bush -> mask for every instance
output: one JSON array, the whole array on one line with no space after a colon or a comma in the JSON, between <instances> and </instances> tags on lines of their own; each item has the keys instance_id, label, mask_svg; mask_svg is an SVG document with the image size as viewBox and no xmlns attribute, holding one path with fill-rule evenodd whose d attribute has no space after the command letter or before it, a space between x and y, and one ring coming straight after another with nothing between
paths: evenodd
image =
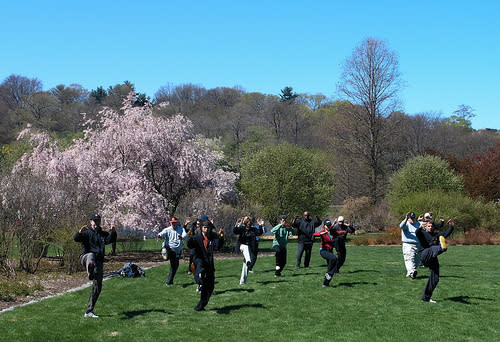
<instances>
[{"instance_id":1,"label":"bush","mask_svg":"<svg viewBox=\"0 0 500 342\"><path fill-rule=\"evenodd\" d=\"M32 285L27 284L23 282L14 280L0 280L0 300L5 301L15 301L16 297L33 295L35 291L39 290L43 290L43 288L39 282Z\"/></svg>"},{"instance_id":2,"label":"bush","mask_svg":"<svg viewBox=\"0 0 500 342\"><path fill-rule=\"evenodd\" d=\"M479 199L472 199L459 192L447 193L440 191L429 191L427 192L419 192L408 194L405 196L391 201L391 212L396 216L402 219L408 211L413 211L418 214L433 211L435 219L442 216L446 219L453 218L456 224L456 228L465 232L473 228L484 230L499 231L498 222L500 218L500 212L497 204L489 202L485 203Z\"/></svg>"},{"instance_id":3,"label":"bush","mask_svg":"<svg viewBox=\"0 0 500 342\"><path fill-rule=\"evenodd\" d=\"M495 235L495 233L488 231L473 229L469 230L471 231L466 231L461 237L455 238L449 242L453 244L472 245L492 245L500 244L500 238Z\"/></svg>"},{"instance_id":4,"label":"bush","mask_svg":"<svg viewBox=\"0 0 500 342\"><path fill-rule=\"evenodd\" d=\"M440 158L435 156L418 156L407 161L403 167L392 176L390 182L392 190L389 195L390 198L395 199L406 196L415 192L430 191L459 192L463 190L463 182L461 177L455 175L449 169L449 164Z\"/></svg>"},{"instance_id":5,"label":"bush","mask_svg":"<svg viewBox=\"0 0 500 342\"><path fill-rule=\"evenodd\" d=\"M366 232L376 232L381 231L392 222L395 220L390 216L388 202L383 200L373 204L372 200L368 197L361 197L355 199L349 198L345 201L340 211L340 215L344 216L348 221L353 223L356 229L362 229Z\"/></svg>"}]
</instances>

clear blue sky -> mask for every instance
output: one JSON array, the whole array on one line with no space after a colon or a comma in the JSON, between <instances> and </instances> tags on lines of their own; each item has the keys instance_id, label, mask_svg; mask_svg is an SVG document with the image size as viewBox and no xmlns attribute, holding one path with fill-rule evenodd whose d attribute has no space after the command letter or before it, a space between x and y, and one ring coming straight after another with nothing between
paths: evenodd
<instances>
[{"instance_id":1,"label":"clear blue sky","mask_svg":"<svg viewBox=\"0 0 500 342\"><path fill-rule=\"evenodd\" d=\"M500 31L499 26L500 0L475 1L319 1L147 1L29 1L2 1L0 13L0 82L12 74L39 78L47 90L57 85L77 83L90 90L102 86L106 88L127 80L135 84L136 90L152 97L161 86L191 83L209 88L241 86L247 91L278 95L284 86L291 86L296 93L323 94L337 99L336 88L341 72L341 64L364 39L370 37L383 40L399 55L400 70L407 85L401 94L402 110L409 114L428 112L447 117L462 103L472 107L477 116L472 120L473 128L500 128Z\"/></svg>"}]
</instances>

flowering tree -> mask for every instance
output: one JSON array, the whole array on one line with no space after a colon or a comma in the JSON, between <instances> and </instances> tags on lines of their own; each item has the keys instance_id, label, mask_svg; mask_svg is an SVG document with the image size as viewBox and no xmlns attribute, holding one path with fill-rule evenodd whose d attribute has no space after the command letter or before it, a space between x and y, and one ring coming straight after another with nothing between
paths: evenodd
<instances>
[{"instance_id":1,"label":"flowering tree","mask_svg":"<svg viewBox=\"0 0 500 342\"><path fill-rule=\"evenodd\" d=\"M110 109L102 110L100 121L87 120L83 138L75 141L74 145L63 151L45 133L31 134L31 140L34 147L33 152L24 156L13 171L29 168L36 174L54 182L73 180L77 180L78 190L75 201L97 201L105 223L132 227L139 230L156 230L168 223L168 219L174 214L183 196L193 189L213 188L216 200L231 200L235 197L234 186L237 175L217 168L217 162L223 155L210 151L204 144L204 140L194 134L192 122L181 115L166 119L153 116L151 105L147 104L141 107L134 106L135 94L131 93L124 103L122 114Z\"/></svg>"}]
</instances>

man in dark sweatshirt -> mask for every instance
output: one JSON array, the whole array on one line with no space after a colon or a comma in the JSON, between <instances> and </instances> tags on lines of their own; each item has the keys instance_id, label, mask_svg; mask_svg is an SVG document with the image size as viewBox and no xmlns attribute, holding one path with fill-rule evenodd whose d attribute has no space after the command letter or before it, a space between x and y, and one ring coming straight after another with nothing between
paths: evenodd
<instances>
[{"instance_id":1,"label":"man in dark sweatshirt","mask_svg":"<svg viewBox=\"0 0 500 342\"><path fill-rule=\"evenodd\" d=\"M80 261L86 268L88 274L89 280L93 280L93 284L88 304L87 310L84 317L99 318L93 311L102 288L103 274L103 266L105 251L105 244L109 244L116 240L116 229L113 227L110 233L102 230L101 225L101 216L95 213L90 219L90 223L88 226L84 226L74 235L74 241L82 243L82 252L80 257Z\"/></svg>"},{"instance_id":2,"label":"man in dark sweatshirt","mask_svg":"<svg viewBox=\"0 0 500 342\"><path fill-rule=\"evenodd\" d=\"M421 260L423 265L429 268L430 272L429 278L424 290L422 297L422 301L433 303L437 303L430 298L439 281L439 268L438 255L446 251L447 249L445 238L452 234L454 227L454 220L448 220L448 229L443 232L437 232L435 223L431 221L427 221L416 230L416 235L420 242L422 248L421 255Z\"/></svg>"},{"instance_id":3,"label":"man in dark sweatshirt","mask_svg":"<svg viewBox=\"0 0 500 342\"><path fill-rule=\"evenodd\" d=\"M305 211L301 220L297 215L292 225L292 226L297 229L298 241L297 260L296 267L300 268L302 256L305 250L304 267L309 267L314 239L315 228L322 224L322 220L316 215L316 219L312 219L309 212Z\"/></svg>"}]
</instances>

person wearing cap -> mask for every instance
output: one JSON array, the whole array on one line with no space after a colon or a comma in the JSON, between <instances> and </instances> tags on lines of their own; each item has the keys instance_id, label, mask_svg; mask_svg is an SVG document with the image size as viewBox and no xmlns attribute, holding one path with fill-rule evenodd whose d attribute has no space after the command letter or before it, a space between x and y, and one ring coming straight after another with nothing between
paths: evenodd
<instances>
[{"instance_id":1,"label":"person wearing cap","mask_svg":"<svg viewBox=\"0 0 500 342\"><path fill-rule=\"evenodd\" d=\"M105 244L109 244L116 239L116 231L113 226L110 232L103 231L101 225L101 218L99 214L93 214L90 219L90 224L82 227L74 236L74 241L82 243L82 250L80 260L81 264L86 268L89 280L93 280L92 288L88 303L87 310L83 317L99 318L94 312L94 308L98 299L102 289L103 273L103 265L105 253Z\"/></svg>"},{"instance_id":2,"label":"person wearing cap","mask_svg":"<svg viewBox=\"0 0 500 342\"><path fill-rule=\"evenodd\" d=\"M200 220L201 232L190 237L187 243L187 246L194 251L195 277L200 294L200 301L194 309L196 311L203 311L208 303L214 289L215 283L214 251L218 250L218 246L223 246L224 234L221 228L218 234L212 231L213 225L209 220Z\"/></svg>"},{"instance_id":3,"label":"person wearing cap","mask_svg":"<svg viewBox=\"0 0 500 342\"><path fill-rule=\"evenodd\" d=\"M274 235L273 243L272 247L275 252L276 267L275 268L275 276L277 277L281 276L281 274L286 264L287 260L287 248L288 238L293 235L293 228L286 222L287 216L284 215L280 217L280 223L271 229L271 231Z\"/></svg>"},{"instance_id":4,"label":"person wearing cap","mask_svg":"<svg viewBox=\"0 0 500 342\"><path fill-rule=\"evenodd\" d=\"M158 234L158 238L164 238L163 248L166 248L168 257L167 259L170 260L170 270L168 279L166 283L167 286L172 286L174 279L176 273L179 266L179 261L183 246L183 240L188 236L186 232L183 227L178 224L178 219L174 217L170 220L170 226L164 229Z\"/></svg>"},{"instance_id":5,"label":"person wearing cap","mask_svg":"<svg viewBox=\"0 0 500 342\"><path fill-rule=\"evenodd\" d=\"M336 230L332 228L333 223L330 219L326 219L323 225L323 229L319 232L314 234L314 236L319 236L321 240L320 249L320 253L321 257L327 261L327 271L325 275L322 287L328 287L336 271L337 258L333 252L333 250L335 247L335 240L337 232Z\"/></svg>"},{"instance_id":6,"label":"person wearing cap","mask_svg":"<svg viewBox=\"0 0 500 342\"><path fill-rule=\"evenodd\" d=\"M436 231L435 223L431 221L427 221L416 230L416 234L422 248L421 255L421 259L424 266L428 267L430 271L430 275L421 298L423 302L437 303L431 297L439 281L440 265L439 267L438 256L447 250L446 238L454 231L454 221L450 219L448 222L448 229L443 232Z\"/></svg>"},{"instance_id":7,"label":"person wearing cap","mask_svg":"<svg viewBox=\"0 0 500 342\"><path fill-rule=\"evenodd\" d=\"M305 268L309 267L312 251L312 245L313 247L315 229L322 224L322 221L317 215L315 219L312 219L310 213L307 211L303 213L303 217L299 219L299 216L296 216L292 225L292 227L297 228L298 241L298 245L296 267L298 269L300 268L302 256L305 251L304 264Z\"/></svg>"},{"instance_id":8,"label":"person wearing cap","mask_svg":"<svg viewBox=\"0 0 500 342\"><path fill-rule=\"evenodd\" d=\"M345 262L346 258L346 246L345 248L346 238L348 233L354 234L354 228L350 225L345 223L345 220L343 216L339 216L336 220L336 222L332 228L335 232L335 248L337 252L337 261L335 269L335 273L339 273L340 269Z\"/></svg>"},{"instance_id":9,"label":"person wearing cap","mask_svg":"<svg viewBox=\"0 0 500 342\"><path fill-rule=\"evenodd\" d=\"M420 257L419 250L421 249L419 240L415 234L416 230L420 227L420 222L416 220L416 214L413 212L408 212L404 220L400 224L401 233L402 239L402 248L406 270L407 270L406 277L411 277L409 278L415 279L418 273L417 269L420 264Z\"/></svg>"}]
</instances>

